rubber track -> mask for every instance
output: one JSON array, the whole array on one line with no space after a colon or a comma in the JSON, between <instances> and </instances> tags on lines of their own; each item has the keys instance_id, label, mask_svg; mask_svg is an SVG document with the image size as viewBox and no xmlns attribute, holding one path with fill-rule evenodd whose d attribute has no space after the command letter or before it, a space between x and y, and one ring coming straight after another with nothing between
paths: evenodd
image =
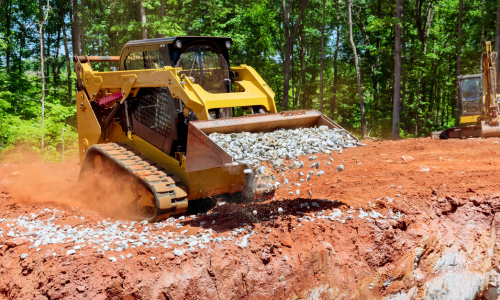
<instances>
[{"instance_id":1,"label":"rubber track","mask_svg":"<svg viewBox=\"0 0 500 300\"><path fill-rule=\"evenodd\" d=\"M94 164L86 159L93 160L94 154L99 153L113 162L145 185L155 197L157 210L152 218L145 218L143 219L152 222L167 218L171 215L185 213L188 205L187 193L179 178L173 175L173 174L131 147L123 143L109 143L105 144L97 144L90 147L87 152L83 165L90 164Z\"/></svg>"}]
</instances>

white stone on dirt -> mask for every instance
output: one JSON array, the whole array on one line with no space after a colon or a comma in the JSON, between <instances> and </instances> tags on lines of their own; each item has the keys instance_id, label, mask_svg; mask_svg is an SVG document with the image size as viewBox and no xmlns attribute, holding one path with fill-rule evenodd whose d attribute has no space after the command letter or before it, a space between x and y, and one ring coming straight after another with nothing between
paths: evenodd
<instances>
[{"instance_id":1,"label":"white stone on dirt","mask_svg":"<svg viewBox=\"0 0 500 300\"><path fill-rule=\"evenodd\" d=\"M174 248L173 254L177 256L182 256L185 252L187 250L175 249Z\"/></svg>"},{"instance_id":2,"label":"white stone on dirt","mask_svg":"<svg viewBox=\"0 0 500 300\"><path fill-rule=\"evenodd\" d=\"M237 240L236 244L237 245L241 248L246 248L248 245L249 239L252 234L252 233L245 235L242 239L242 240L238 242Z\"/></svg>"},{"instance_id":3,"label":"white stone on dirt","mask_svg":"<svg viewBox=\"0 0 500 300\"><path fill-rule=\"evenodd\" d=\"M361 207L359 210L359 214L360 213L358 217L361 219L362 219L368 216L368 213L364 212Z\"/></svg>"},{"instance_id":4,"label":"white stone on dirt","mask_svg":"<svg viewBox=\"0 0 500 300\"><path fill-rule=\"evenodd\" d=\"M68 250L66 253L66 255L71 255L76 253L76 251L72 249L73 250Z\"/></svg>"},{"instance_id":5,"label":"white stone on dirt","mask_svg":"<svg viewBox=\"0 0 500 300\"><path fill-rule=\"evenodd\" d=\"M339 165L337 168L337 171L342 172L344 170L344 166L343 165Z\"/></svg>"},{"instance_id":6,"label":"white stone on dirt","mask_svg":"<svg viewBox=\"0 0 500 300\"><path fill-rule=\"evenodd\" d=\"M108 259L113 262L115 262L117 259L114 257L109 257Z\"/></svg>"},{"instance_id":7,"label":"white stone on dirt","mask_svg":"<svg viewBox=\"0 0 500 300\"><path fill-rule=\"evenodd\" d=\"M300 190L298 188L296 191L296 195L299 195L300 194ZM293 194L293 193L292 192L292 194Z\"/></svg>"},{"instance_id":8,"label":"white stone on dirt","mask_svg":"<svg viewBox=\"0 0 500 300\"><path fill-rule=\"evenodd\" d=\"M332 213L331 213L328 215L332 218L340 218L342 215L342 213L340 209L332 209Z\"/></svg>"},{"instance_id":9,"label":"white stone on dirt","mask_svg":"<svg viewBox=\"0 0 500 300\"><path fill-rule=\"evenodd\" d=\"M387 300L412 300L416 299L417 295L418 289L417 287L414 287L407 291L402 291L392 294L385 299ZM385 287L385 282L384 285ZM437 298L440 299L442 298Z\"/></svg>"},{"instance_id":10,"label":"white stone on dirt","mask_svg":"<svg viewBox=\"0 0 500 300\"><path fill-rule=\"evenodd\" d=\"M369 216L374 219L377 219L379 217L383 217L383 215L373 210L369 213Z\"/></svg>"},{"instance_id":11,"label":"white stone on dirt","mask_svg":"<svg viewBox=\"0 0 500 300\"><path fill-rule=\"evenodd\" d=\"M21 259L25 260L24 259L29 256L28 255L27 253L26 253L20 255Z\"/></svg>"}]
</instances>

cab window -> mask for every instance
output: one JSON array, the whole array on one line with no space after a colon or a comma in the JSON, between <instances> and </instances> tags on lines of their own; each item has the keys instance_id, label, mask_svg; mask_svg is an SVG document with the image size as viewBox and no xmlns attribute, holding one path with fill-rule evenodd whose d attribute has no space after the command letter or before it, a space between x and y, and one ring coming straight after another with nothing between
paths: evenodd
<instances>
[{"instance_id":1,"label":"cab window","mask_svg":"<svg viewBox=\"0 0 500 300\"><path fill-rule=\"evenodd\" d=\"M481 114L482 112L482 89L481 78L472 78L468 79L464 79L462 82L462 110L464 115L468 115Z\"/></svg>"},{"instance_id":2,"label":"cab window","mask_svg":"<svg viewBox=\"0 0 500 300\"><path fill-rule=\"evenodd\" d=\"M194 45L187 48L181 55L176 64L176 68L181 68L180 73L193 80L194 84L198 84L209 93L223 93L227 92L227 81L229 78L229 72L228 65L222 54L220 54L214 46L201 44L203 45Z\"/></svg>"}]
</instances>

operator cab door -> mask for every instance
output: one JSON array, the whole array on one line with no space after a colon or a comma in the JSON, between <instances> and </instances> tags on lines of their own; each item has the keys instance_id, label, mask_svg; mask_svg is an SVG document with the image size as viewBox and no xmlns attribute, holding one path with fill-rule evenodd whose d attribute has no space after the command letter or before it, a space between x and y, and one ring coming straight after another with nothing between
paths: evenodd
<instances>
[{"instance_id":1,"label":"operator cab door","mask_svg":"<svg viewBox=\"0 0 500 300\"><path fill-rule=\"evenodd\" d=\"M482 74L474 74L476 75L459 76L459 92L460 116L467 116L484 115L484 91L483 78Z\"/></svg>"}]
</instances>

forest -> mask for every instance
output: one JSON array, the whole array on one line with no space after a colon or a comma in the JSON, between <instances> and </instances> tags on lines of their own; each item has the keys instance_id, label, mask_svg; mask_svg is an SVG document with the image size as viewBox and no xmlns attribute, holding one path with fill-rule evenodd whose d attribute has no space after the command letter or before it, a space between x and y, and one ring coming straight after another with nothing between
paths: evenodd
<instances>
[{"instance_id":1,"label":"forest","mask_svg":"<svg viewBox=\"0 0 500 300\"><path fill-rule=\"evenodd\" d=\"M429 136L430 132L458 125L457 110L457 75L479 74L481 53L485 50L485 42L490 40L495 51L500 52L500 0L240 0L236 1L220 0L37 0L0 0L0 160L14 149L24 149L52 162L61 162L64 147L67 156L75 153L77 139L75 93L75 79L72 58L73 54L94 56L105 55L119 55L121 47L129 40L175 36L229 36L234 42L230 50L230 65L245 64L254 67L274 91L276 106L281 110L316 109L362 138L394 139ZM111 68L110 62L94 65L101 71Z\"/></svg>"}]
</instances>

